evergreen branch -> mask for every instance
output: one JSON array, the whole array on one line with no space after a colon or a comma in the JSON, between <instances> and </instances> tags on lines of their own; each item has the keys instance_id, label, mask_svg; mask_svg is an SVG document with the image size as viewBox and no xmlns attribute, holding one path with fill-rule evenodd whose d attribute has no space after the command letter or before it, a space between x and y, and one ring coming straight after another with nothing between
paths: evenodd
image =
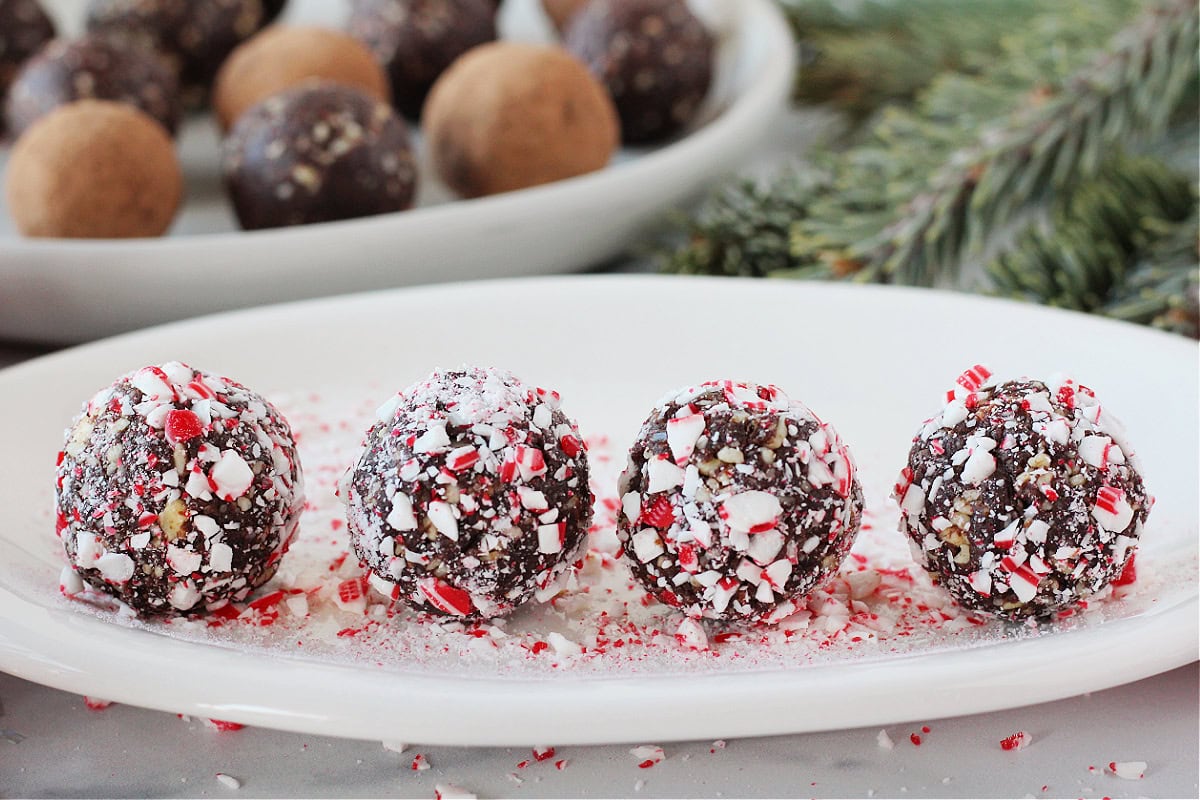
<instances>
[{"instance_id":1,"label":"evergreen branch","mask_svg":"<svg viewBox=\"0 0 1200 800\"><path fill-rule=\"evenodd\" d=\"M939 73L949 70L975 74L982 71L1001 54L1000 40L1009 28L995 23L999 16L1014 25L1025 26L1050 0L869 0L849 4L838 0L780 0L800 44L801 64L794 98L803 103L828 103L850 114L852 118L860 121L888 102L909 103Z\"/></svg>"},{"instance_id":2,"label":"evergreen branch","mask_svg":"<svg viewBox=\"0 0 1200 800\"><path fill-rule=\"evenodd\" d=\"M1195 326L1195 317L1181 316L1187 285L1195 285L1197 196L1190 177L1172 171L1154 158L1119 156L1109 160L1097 176L1079 185L1055 205L1046 224L1026 231L1009 250L987 266L997 293L1082 311L1097 312L1123 319L1184 331Z\"/></svg>"},{"instance_id":3,"label":"evergreen branch","mask_svg":"<svg viewBox=\"0 0 1200 800\"><path fill-rule=\"evenodd\" d=\"M915 196L897 219L885 229L883 241L863 255L861 279L929 285L938 275L956 270L968 248L977 247L1018 212L1034 205L1071 181L1096 173L1103 152L1137 137L1162 132L1196 72L1196 54L1200 44L1194 0L1175 0L1151 9L1117 36L1112 46L1087 67L1068 78L1059 91L1034 93L1029 104L1000 128L980 130L977 144L955 153L933 182L935 190Z\"/></svg>"}]
</instances>

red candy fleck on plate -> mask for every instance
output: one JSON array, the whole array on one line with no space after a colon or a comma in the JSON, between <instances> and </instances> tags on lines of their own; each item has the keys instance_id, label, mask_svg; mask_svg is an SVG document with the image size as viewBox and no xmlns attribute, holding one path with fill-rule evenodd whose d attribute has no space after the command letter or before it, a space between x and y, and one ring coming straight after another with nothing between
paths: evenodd
<instances>
[{"instance_id":1,"label":"red candy fleck on plate","mask_svg":"<svg viewBox=\"0 0 1200 800\"><path fill-rule=\"evenodd\" d=\"M1009 751L1019 750L1029 746L1032 742L1033 738L1031 734L1025 731L1019 731L1006 737L1000 741L1000 746L1002 750Z\"/></svg>"},{"instance_id":2,"label":"red candy fleck on plate","mask_svg":"<svg viewBox=\"0 0 1200 800\"><path fill-rule=\"evenodd\" d=\"M554 757L556 751L554 747L537 746L532 749L532 753L536 761L540 762L548 760Z\"/></svg>"}]
</instances>

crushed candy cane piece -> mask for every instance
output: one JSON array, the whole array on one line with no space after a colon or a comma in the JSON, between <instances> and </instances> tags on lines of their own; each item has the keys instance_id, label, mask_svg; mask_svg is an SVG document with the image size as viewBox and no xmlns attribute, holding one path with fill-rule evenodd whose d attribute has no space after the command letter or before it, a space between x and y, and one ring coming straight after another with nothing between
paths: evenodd
<instances>
[{"instance_id":1,"label":"crushed candy cane piece","mask_svg":"<svg viewBox=\"0 0 1200 800\"><path fill-rule=\"evenodd\" d=\"M1147 762L1143 761L1132 761L1118 762L1114 761L1107 764L1108 771L1117 777L1128 780L1136 780L1144 778L1145 771L1147 767Z\"/></svg>"}]
</instances>

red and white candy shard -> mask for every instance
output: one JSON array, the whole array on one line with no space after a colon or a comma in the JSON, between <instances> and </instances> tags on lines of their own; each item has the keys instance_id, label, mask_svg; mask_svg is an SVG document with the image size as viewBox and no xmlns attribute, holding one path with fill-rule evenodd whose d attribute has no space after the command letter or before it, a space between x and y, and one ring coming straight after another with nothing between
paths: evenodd
<instances>
[{"instance_id":1,"label":"red and white candy shard","mask_svg":"<svg viewBox=\"0 0 1200 800\"><path fill-rule=\"evenodd\" d=\"M662 747L651 745L644 745L635 747L630 750L630 754L639 762L638 766L642 768L647 768L662 762L665 758L665 754Z\"/></svg>"},{"instance_id":2,"label":"red and white candy shard","mask_svg":"<svg viewBox=\"0 0 1200 800\"><path fill-rule=\"evenodd\" d=\"M76 578L63 573L59 588L70 597L80 593L82 581L143 613L182 613L242 600L273 574L296 533L304 501L303 479L291 430L282 415L262 397L231 380L200 371L179 362L170 362L129 372L91 398L68 431L56 474L57 528Z\"/></svg>"},{"instance_id":3,"label":"red and white candy shard","mask_svg":"<svg viewBox=\"0 0 1200 800\"><path fill-rule=\"evenodd\" d=\"M370 585L388 598L440 615L473 619L503 616L530 599L547 600L561 591L584 544L591 517L587 456L578 428L562 412L558 393L526 386L507 371L468 367L434 374L397 395L379 409L357 464L345 474L338 494L347 506L347 520L353 549L370 573Z\"/></svg>"},{"instance_id":4,"label":"red and white candy shard","mask_svg":"<svg viewBox=\"0 0 1200 800\"><path fill-rule=\"evenodd\" d=\"M834 429L776 387L726 381L715 381L671 392L660 401L642 427L619 483L618 535L634 575L651 595L664 604L680 608L687 617L746 622L779 620L797 610L797 600L835 572L858 531L863 502L853 459ZM683 623L676 636L683 646L703 650L707 643L700 625Z\"/></svg>"},{"instance_id":5,"label":"red and white candy shard","mask_svg":"<svg viewBox=\"0 0 1200 800\"><path fill-rule=\"evenodd\" d=\"M1147 766L1147 762L1143 761L1135 761L1115 762L1108 762L1107 770L1117 777L1129 780L1136 780L1144 778Z\"/></svg>"},{"instance_id":6,"label":"red and white candy shard","mask_svg":"<svg viewBox=\"0 0 1200 800\"><path fill-rule=\"evenodd\" d=\"M1121 425L1088 388L1060 376L1045 382L1028 379L998 382L986 367L976 364L959 377L943 409L920 428L893 494L901 510L902 524L925 565L962 605L1011 618L1048 616L1099 592L1118 580L1132 557L1152 502L1141 481L1139 466Z\"/></svg>"}]
</instances>

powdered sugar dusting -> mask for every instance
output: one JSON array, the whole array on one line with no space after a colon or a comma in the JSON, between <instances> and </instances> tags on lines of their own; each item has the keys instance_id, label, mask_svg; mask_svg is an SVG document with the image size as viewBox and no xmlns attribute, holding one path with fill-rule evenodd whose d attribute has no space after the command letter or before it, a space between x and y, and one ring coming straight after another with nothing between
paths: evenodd
<instances>
[{"instance_id":1,"label":"powdered sugar dusting","mask_svg":"<svg viewBox=\"0 0 1200 800\"><path fill-rule=\"evenodd\" d=\"M655 602L636 585L620 558L614 529L621 498L616 495L617 474L624 460L605 435L589 435L587 445L595 512L586 555L580 560L578 577L549 603L528 605L502 621L470 622L422 615L392 603L370 586L349 548L342 507L334 495L338 479L358 453L361 434L376 417L378 401L343 389L302 396L271 395L295 430L308 482L308 500L298 534L277 575L246 604L232 604L219 614L201 618L145 621L123 612L112 600L74 586L58 602L102 615L116 624L144 628L175 638L373 669L444 674L554 679L558 675L615 675L747 671L875 659L984 646L1008 639L1041 636L1150 608L1157 593L1194 573L1196 564L1138 554L1138 582L1116 588L1117 601L1091 602L1081 613L1052 623L1013 625L985 620L958 607L914 562L904 536L897 531L898 510L888 502L881 476L891 476L896 465L859 460L869 501L861 534L835 578L775 626L750 628L680 627L681 614ZM47 553L60 547L48 523ZM47 577L48 593L58 588L57 572Z\"/></svg>"}]
</instances>

